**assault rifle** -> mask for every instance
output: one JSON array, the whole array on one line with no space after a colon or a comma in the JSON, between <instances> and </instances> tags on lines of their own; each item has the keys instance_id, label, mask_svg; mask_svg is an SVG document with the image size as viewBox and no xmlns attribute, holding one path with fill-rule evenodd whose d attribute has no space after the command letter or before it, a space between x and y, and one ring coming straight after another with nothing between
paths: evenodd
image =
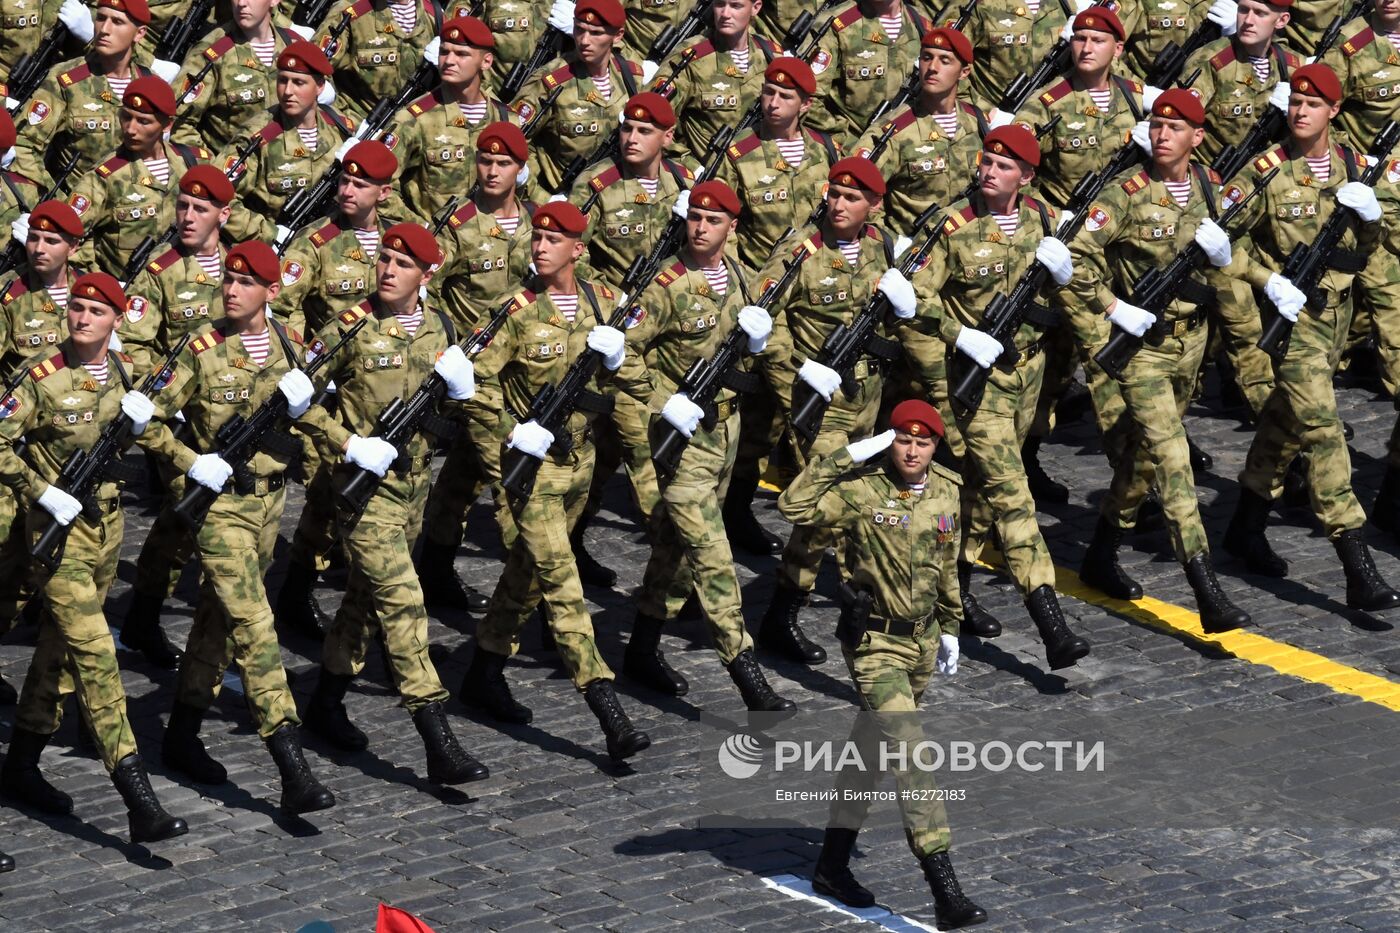
<instances>
[{"instance_id":1,"label":"assault rifle","mask_svg":"<svg viewBox=\"0 0 1400 933\"><path fill-rule=\"evenodd\" d=\"M1008 116L1019 111L1031 94L1057 76L1065 73L1071 65L1069 40L1060 35L1031 73L1019 73L1003 92L996 108ZM1060 0L1060 4L1069 20L1073 21L1073 15L1065 0Z\"/></svg>"},{"instance_id":2,"label":"assault rifle","mask_svg":"<svg viewBox=\"0 0 1400 933\"><path fill-rule=\"evenodd\" d=\"M572 41L570 37L552 25L548 25L529 59L516 63L508 73L500 88L499 95L501 101L508 104L512 102L515 97L534 73L558 56L567 43Z\"/></svg>"},{"instance_id":3,"label":"assault rifle","mask_svg":"<svg viewBox=\"0 0 1400 933\"><path fill-rule=\"evenodd\" d=\"M182 63L192 48L207 31L209 15L214 6L214 0L192 0L185 14L171 21L163 33L154 53L155 58L170 62Z\"/></svg>"},{"instance_id":4,"label":"assault rifle","mask_svg":"<svg viewBox=\"0 0 1400 933\"><path fill-rule=\"evenodd\" d=\"M62 49L70 34L63 22L58 22L49 30L33 53L25 56L19 61L11 72L7 84L8 96L16 103L9 112L13 117L42 83L49 70L61 57Z\"/></svg>"},{"instance_id":5,"label":"assault rifle","mask_svg":"<svg viewBox=\"0 0 1400 933\"><path fill-rule=\"evenodd\" d=\"M714 0L697 0L685 18L677 25L667 25L657 36L645 57L649 61L660 64L683 42L700 32L709 21Z\"/></svg>"},{"instance_id":6,"label":"assault rifle","mask_svg":"<svg viewBox=\"0 0 1400 933\"><path fill-rule=\"evenodd\" d=\"M1146 84L1159 88L1165 88L1176 82L1184 67L1187 60L1198 50L1221 36L1220 26L1208 20L1204 20L1186 39L1183 46L1169 40L1156 56L1147 73Z\"/></svg>"}]
</instances>

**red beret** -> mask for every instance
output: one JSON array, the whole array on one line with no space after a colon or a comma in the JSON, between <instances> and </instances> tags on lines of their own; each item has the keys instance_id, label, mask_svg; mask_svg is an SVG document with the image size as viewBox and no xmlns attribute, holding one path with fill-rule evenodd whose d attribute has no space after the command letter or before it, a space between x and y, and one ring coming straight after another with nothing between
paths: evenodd
<instances>
[{"instance_id":1,"label":"red beret","mask_svg":"<svg viewBox=\"0 0 1400 933\"><path fill-rule=\"evenodd\" d=\"M1086 9L1075 17L1073 25L1073 31L1085 29L1111 33L1120 41L1126 41L1126 32L1120 20L1115 12L1107 7L1099 6L1094 6Z\"/></svg>"},{"instance_id":2,"label":"red beret","mask_svg":"<svg viewBox=\"0 0 1400 933\"><path fill-rule=\"evenodd\" d=\"M329 78L333 70L330 62L322 50L314 44L304 39L298 39L287 45L276 59L276 68L280 70L300 73Z\"/></svg>"},{"instance_id":3,"label":"red beret","mask_svg":"<svg viewBox=\"0 0 1400 933\"><path fill-rule=\"evenodd\" d=\"M204 164L191 167L179 180L178 187L181 192L188 195L213 201L223 205L229 205L235 198L235 189L223 172L211 165Z\"/></svg>"},{"instance_id":4,"label":"red beret","mask_svg":"<svg viewBox=\"0 0 1400 933\"><path fill-rule=\"evenodd\" d=\"M608 27L614 30L623 29L626 18L624 8L618 0L580 0L575 7L575 22Z\"/></svg>"},{"instance_id":5,"label":"red beret","mask_svg":"<svg viewBox=\"0 0 1400 933\"><path fill-rule=\"evenodd\" d=\"M234 246L227 254L225 266L229 271L249 274L269 285L280 281L280 261L272 247L262 241L245 241Z\"/></svg>"},{"instance_id":6,"label":"red beret","mask_svg":"<svg viewBox=\"0 0 1400 933\"><path fill-rule=\"evenodd\" d=\"M931 29L922 37L921 44L923 48L932 48L949 50L954 53L957 58L965 64L972 64L974 56L973 48L970 42L962 32L952 27L939 27Z\"/></svg>"},{"instance_id":7,"label":"red beret","mask_svg":"<svg viewBox=\"0 0 1400 933\"><path fill-rule=\"evenodd\" d=\"M628 120L641 120L653 123L663 129L673 128L676 123L676 116L672 107L668 100L660 94L652 92L643 92L630 98L624 108L624 112Z\"/></svg>"},{"instance_id":8,"label":"red beret","mask_svg":"<svg viewBox=\"0 0 1400 933\"><path fill-rule=\"evenodd\" d=\"M466 45L489 50L495 48L494 36L489 28L482 20L472 16L458 16L443 23L440 35L441 40L448 43Z\"/></svg>"},{"instance_id":9,"label":"red beret","mask_svg":"<svg viewBox=\"0 0 1400 933\"><path fill-rule=\"evenodd\" d=\"M0 153L14 146L17 136L15 125L7 110L0 106Z\"/></svg>"},{"instance_id":10,"label":"red beret","mask_svg":"<svg viewBox=\"0 0 1400 933\"><path fill-rule=\"evenodd\" d=\"M886 183L878 168L868 159L860 157L848 157L838 161L831 167L828 177L829 183L864 189L882 197L886 191Z\"/></svg>"},{"instance_id":11,"label":"red beret","mask_svg":"<svg viewBox=\"0 0 1400 933\"><path fill-rule=\"evenodd\" d=\"M1205 110L1201 102L1194 93L1184 88L1172 88L1161 93L1154 102L1151 114L1166 118L1181 119L1196 126L1203 126L1206 120Z\"/></svg>"},{"instance_id":12,"label":"red beret","mask_svg":"<svg viewBox=\"0 0 1400 933\"><path fill-rule=\"evenodd\" d=\"M776 57L769 65L764 76L767 81L783 87L795 87L810 97L816 93L816 78L810 66L804 59L791 56Z\"/></svg>"},{"instance_id":13,"label":"red beret","mask_svg":"<svg viewBox=\"0 0 1400 933\"><path fill-rule=\"evenodd\" d=\"M575 237L581 236L587 227L588 219L575 205L566 201L557 201L548 203L538 209L533 218L533 229L558 232Z\"/></svg>"},{"instance_id":14,"label":"red beret","mask_svg":"<svg viewBox=\"0 0 1400 933\"><path fill-rule=\"evenodd\" d=\"M936 408L924 401L917 399L911 399L897 404L890 415L890 427L899 432L917 436L936 436L942 438L945 432L944 423Z\"/></svg>"},{"instance_id":15,"label":"red beret","mask_svg":"<svg viewBox=\"0 0 1400 933\"><path fill-rule=\"evenodd\" d=\"M170 85L157 76L149 75L132 80L123 94L122 105L128 109L141 113L152 114L169 118L176 113L176 100Z\"/></svg>"},{"instance_id":16,"label":"red beret","mask_svg":"<svg viewBox=\"0 0 1400 933\"><path fill-rule=\"evenodd\" d=\"M1336 74L1327 66L1321 63L1313 63L1294 70L1290 80L1292 90L1301 94L1320 97L1331 103L1338 103L1342 96L1342 89Z\"/></svg>"},{"instance_id":17,"label":"red beret","mask_svg":"<svg viewBox=\"0 0 1400 933\"><path fill-rule=\"evenodd\" d=\"M478 135L476 147L478 152L497 154L507 154L517 161L524 162L528 159L528 143L521 129L514 124L506 121L499 121L489 125Z\"/></svg>"},{"instance_id":18,"label":"red beret","mask_svg":"<svg viewBox=\"0 0 1400 933\"><path fill-rule=\"evenodd\" d=\"M110 274L103 272L91 272L80 276L74 283L70 292L70 297L100 301L111 305L114 309L124 312L127 307L127 298L119 281Z\"/></svg>"},{"instance_id":19,"label":"red beret","mask_svg":"<svg viewBox=\"0 0 1400 933\"><path fill-rule=\"evenodd\" d=\"M702 209L722 211L737 217L743 208L737 194L726 183L716 180L709 180L697 185L690 191L689 206Z\"/></svg>"},{"instance_id":20,"label":"red beret","mask_svg":"<svg viewBox=\"0 0 1400 933\"><path fill-rule=\"evenodd\" d=\"M65 202L57 200L50 200L39 203L31 212L29 224L31 230L42 230L52 232L60 232L76 238L82 237L85 232L84 225L72 207Z\"/></svg>"},{"instance_id":21,"label":"red beret","mask_svg":"<svg viewBox=\"0 0 1400 933\"><path fill-rule=\"evenodd\" d=\"M107 8L123 12L138 26L150 26L152 17L146 0L97 0L96 7L101 8Z\"/></svg>"},{"instance_id":22,"label":"red beret","mask_svg":"<svg viewBox=\"0 0 1400 933\"><path fill-rule=\"evenodd\" d=\"M1009 124L990 131L984 139L983 151L1000 155L1009 156L1025 161L1033 167L1038 167L1041 159L1039 142L1030 130L1019 124Z\"/></svg>"},{"instance_id":23,"label":"red beret","mask_svg":"<svg viewBox=\"0 0 1400 933\"><path fill-rule=\"evenodd\" d=\"M372 182L383 184L391 182L398 167L398 161L395 155L384 143L377 140L366 140L358 143L347 152L344 163L344 170L346 174L367 179Z\"/></svg>"},{"instance_id":24,"label":"red beret","mask_svg":"<svg viewBox=\"0 0 1400 933\"><path fill-rule=\"evenodd\" d=\"M399 223L388 228L383 235L382 247L402 252L429 266L436 265L442 261L443 255L437 242L431 232L421 225L413 223Z\"/></svg>"}]
</instances>

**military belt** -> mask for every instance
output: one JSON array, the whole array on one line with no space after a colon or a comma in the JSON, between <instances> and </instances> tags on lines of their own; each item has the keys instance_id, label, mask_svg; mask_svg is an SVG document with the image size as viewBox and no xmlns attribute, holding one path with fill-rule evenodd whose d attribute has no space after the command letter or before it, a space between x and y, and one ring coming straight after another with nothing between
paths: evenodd
<instances>
[{"instance_id":1,"label":"military belt","mask_svg":"<svg viewBox=\"0 0 1400 933\"><path fill-rule=\"evenodd\" d=\"M875 631L896 637L920 639L931 626L928 617L912 620L886 619L871 614L867 624L867 631Z\"/></svg>"},{"instance_id":2,"label":"military belt","mask_svg":"<svg viewBox=\"0 0 1400 933\"><path fill-rule=\"evenodd\" d=\"M402 454L391 464L391 468L400 478L405 478L428 468L431 461L431 454L426 454L411 458L408 454Z\"/></svg>"},{"instance_id":3,"label":"military belt","mask_svg":"<svg viewBox=\"0 0 1400 933\"><path fill-rule=\"evenodd\" d=\"M281 473L259 477L246 476L241 477L235 472L233 487L235 493L244 496L264 497L284 488L286 481L285 474Z\"/></svg>"},{"instance_id":4,"label":"military belt","mask_svg":"<svg viewBox=\"0 0 1400 933\"><path fill-rule=\"evenodd\" d=\"M1149 330L1146 336L1150 343L1157 344L1168 338L1179 338L1203 325L1206 321L1207 315L1204 310L1198 310L1190 314L1170 321L1161 321L1153 325Z\"/></svg>"},{"instance_id":5,"label":"military belt","mask_svg":"<svg viewBox=\"0 0 1400 933\"><path fill-rule=\"evenodd\" d=\"M1017 352L1013 358L1002 368L1006 371L1010 371L1024 364L1032 359L1043 350L1042 342L1038 341Z\"/></svg>"}]
</instances>

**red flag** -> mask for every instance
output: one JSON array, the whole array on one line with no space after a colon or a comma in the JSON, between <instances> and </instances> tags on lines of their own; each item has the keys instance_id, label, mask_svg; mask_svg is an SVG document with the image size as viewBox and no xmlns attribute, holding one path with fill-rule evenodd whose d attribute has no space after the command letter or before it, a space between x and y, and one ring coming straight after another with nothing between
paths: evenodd
<instances>
[{"instance_id":1,"label":"red flag","mask_svg":"<svg viewBox=\"0 0 1400 933\"><path fill-rule=\"evenodd\" d=\"M376 928L376 933L435 933L432 929L426 924L406 911L381 903L379 907Z\"/></svg>"}]
</instances>

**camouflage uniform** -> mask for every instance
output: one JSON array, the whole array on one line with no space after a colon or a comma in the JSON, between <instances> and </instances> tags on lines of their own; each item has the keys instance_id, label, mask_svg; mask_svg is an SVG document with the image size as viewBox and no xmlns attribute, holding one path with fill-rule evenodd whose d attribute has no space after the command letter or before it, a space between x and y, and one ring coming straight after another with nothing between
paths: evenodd
<instances>
[{"instance_id":1,"label":"camouflage uniform","mask_svg":"<svg viewBox=\"0 0 1400 933\"><path fill-rule=\"evenodd\" d=\"M907 5L902 6L902 26L898 38L891 42L877 18L866 16L858 3L853 3L833 14L830 30L825 35L812 65L817 78L819 104L810 111L806 122L828 132L844 145L863 135L878 105L894 97L919 58L921 39L931 26L927 18Z\"/></svg>"},{"instance_id":2,"label":"camouflage uniform","mask_svg":"<svg viewBox=\"0 0 1400 933\"><path fill-rule=\"evenodd\" d=\"M34 52L38 47L43 37L56 21L60 3L49 0L0 0L0 60L0 74L9 75L24 56Z\"/></svg>"},{"instance_id":3,"label":"camouflage uniform","mask_svg":"<svg viewBox=\"0 0 1400 933\"><path fill-rule=\"evenodd\" d=\"M15 371L19 365L37 354L50 354L67 335L66 313L52 298L25 264L0 281L0 332L3 342L3 350L0 354L0 373L6 376ZM70 287L81 271L70 267L66 283Z\"/></svg>"},{"instance_id":4,"label":"camouflage uniform","mask_svg":"<svg viewBox=\"0 0 1400 933\"><path fill-rule=\"evenodd\" d=\"M783 515L797 525L829 527L848 537L852 587L875 598L867 631L853 634L854 642L842 641L843 653L863 711L890 714L874 717L874 725L859 721L851 735L867 761L878 761L877 742L902 743L908 749L926 740L916 712L937 660L941 634L959 635L962 614L957 574L959 477L943 465L932 463L922 494L912 493L890 466L886 456L858 466L844 449L814 460L781 495L778 506ZM908 843L917 858L949 849L951 837L943 804L932 791L935 785L930 771L916 768L895 771L900 790L912 792L899 800ZM859 830L871 803L839 800L831 805L831 825ZM840 772L836 790L872 790L881 774L847 768Z\"/></svg>"},{"instance_id":5,"label":"camouflage uniform","mask_svg":"<svg viewBox=\"0 0 1400 933\"><path fill-rule=\"evenodd\" d=\"M1125 69L1140 80L1145 81L1156 58L1170 42L1183 48L1189 37L1205 20L1205 15L1211 4L1205 0L1142 0L1142 20L1140 28L1129 32L1121 62ZM1184 67L1179 78L1189 77L1191 68Z\"/></svg>"},{"instance_id":6,"label":"camouflage uniform","mask_svg":"<svg viewBox=\"0 0 1400 933\"><path fill-rule=\"evenodd\" d=\"M347 13L350 17L349 27L340 36L334 53L330 55L339 108L356 124L381 100L396 98L422 61L421 51L439 33L442 20L437 6L427 0L420 0L414 27L405 34L391 13L386 0L355 0L334 6L318 28L318 44L326 51L331 32Z\"/></svg>"},{"instance_id":7,"label":"camouflage uniform","mask_svg":"<svg viewBox=\"0 0 1400 933\"><path fill-rule=\"evenodd\" d=\"M251 132L271 104L276 102L276 56L299 36L282 27L274 26L274 58L272 64L263 65L254 53L252 45L238 33L236 25L230 22L208 34L190 51L174 84L178 91L179 110L172 129L172 140L190 145L206 145L219 150L243 133ZM194 88L189 85L210 61L214 66Z\"/></svg>"},{"instance_id":8,"label":"camouflage uniform","mask_svg":"<svg viewBox=\"0 0 1400 933\"><path fill-rule=\"evenodd\" d=\"M783 53L771 41L750 34L748 45L748 71L740 71L731 54L716 49L711 38L698 37L684 43L661 64L654 83L661 84L685 56L691 59L677 76L669 99L677 116L676 144L696 161L701 161L715 133L724 127L736 124L758 99L763 83L767 64ZM633 25L629 17L628 33Z\"/></svg>"},{"instance_id":9,"label":"camouflage uniform","mask_svg":"<svg viewBox=\"0 0 1400 933\"><path fill-rule=\"evenodd\" d=\"M27 212L39 202L43 193L39 185L25 175L0 168L0 229L0 243L8 244L11 240L10 224L22 214Z\"/></svg>"},{"instance_id":10,"label":"camouflage uniform","mask_svg":"<svg viewBox=\"0 0 1400 933\"><path fill-rule=\"evenodd\" d=\"M497 83L509 72L511 66L529 59L543 36L547 24L550 5L542 0L485 0L481 17L491 31L495 41L493 70L485 76Z\"/></svg>"},{"instance_id":11,"label":"camouflage uniform","mask_svg":"<svg viewBox=\"0 0 1400 933\"><path fill-rule=\"evenodd\" d=\"M113 92L105 75L99 72L97 62L79 58L55 66L24 108L25 119L15 121L20 131L16 143L15 170L46 185L53 183L47 167L49 158L67 159L74 150L81 156L74 173L86 173L120 146L121 134L117 118L122 96ZM129 73L131 80L152 74L150 70L132 63Z\"/></svg>"},{"instance_id":12,"label":"camouflage uniform","mask_svg":"<svg viewBox=\"0 0 1400 933\"><path fill-rule=\"evenodd\" d=\"M625 0L626 27L622 42L631 57L640 60L646 57L655 41L667 26L679 26L688 14L692 5L684 0Z\"/></svg>"},{"instance_id":13,"label":"camouflage uniform","mask_svg":"<svg viewBox=\"0 0 1400 933\"><path fill-rule=\"evenodd\" d=\"M1068 20L1064 9L1056 2L1042 2L1033 15L1021 0L980 0L965 31L974 49L976 64L970 77L972 102L987 113L998 105L1004 92L1014 79L1022 74L1030 75L1055 43Z\"/></svg>"},{"instance_id":14,"label":"camouflage uniform","mask_svg":"<svg viewBox=\"0 0 1400 933\"><path fill-rule=\"evenodd\" d=\"M230 661L237 662L260 736L266 739L284 725L300 723L288 683L262 579L271 562L284 505L283 475L291 459L259 451L234 478L230 488L215 500L197 536L202 572L201 592L180 670L175 701L205 711L214 704ZM154 399L166 416L182 411L193 434L193 444L181 443L165 425L152 424L149 448L171 461L183 475L193 466L198 451L216 452L215 434L236 413L246 418L277 391L277 380L301 359L288 359L280 334L274 336L268 357L260 367L247 352L240 337L228 335L220 323L192 341L177 362L172 380ZM292 330L284 335L296 355L301 356L301 336Z\"/></svg>"},{"instance_id":15,"label":"camouflage uniform","mask_svg":"<svg viewBox=\"0 0 1400 933\"><path fill-rule=\"evenodd\" d=\"M1334 17L1350 9L1351 4L1332 0L1298 0L1289 7L1290 21L1282 30L1291 46L1310 54L1315 50L1324 32ZM1344 38L1348 31L1344 28L1342 34Z\"/></svg>"}]
</instances>

